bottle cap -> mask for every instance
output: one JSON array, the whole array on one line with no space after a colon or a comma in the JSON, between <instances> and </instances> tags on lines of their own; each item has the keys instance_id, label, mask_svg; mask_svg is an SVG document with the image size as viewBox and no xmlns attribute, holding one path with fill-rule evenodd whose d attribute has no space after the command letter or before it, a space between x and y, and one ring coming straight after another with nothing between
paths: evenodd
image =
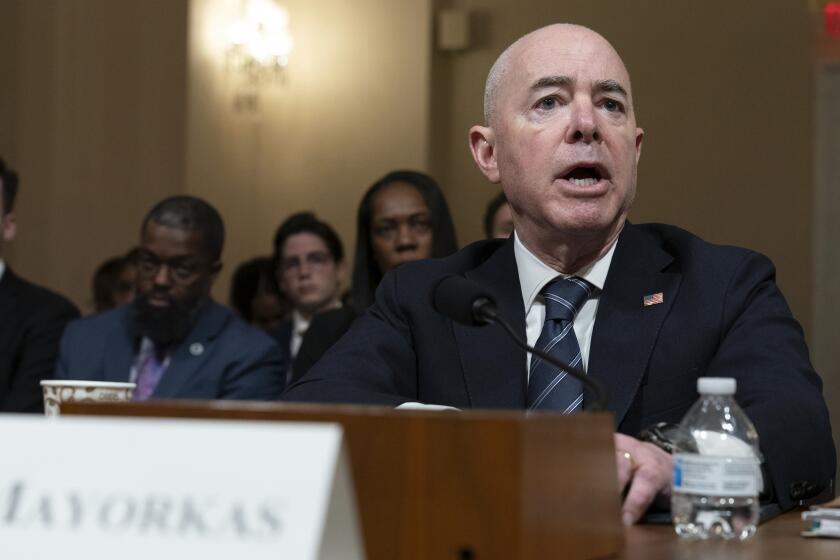
<instances>
[{"instance_id":1,"label":"bottle cap","mask_svg":"<svg viewBox=\"0 0 840 560\"><path fill-rule=\"evenodd\" d=\"M697 389L700 394L725 395L733 395L736 391L736 380L733 378L711 377L702 377L697 379Z\"/></svg>"}]
</instances>

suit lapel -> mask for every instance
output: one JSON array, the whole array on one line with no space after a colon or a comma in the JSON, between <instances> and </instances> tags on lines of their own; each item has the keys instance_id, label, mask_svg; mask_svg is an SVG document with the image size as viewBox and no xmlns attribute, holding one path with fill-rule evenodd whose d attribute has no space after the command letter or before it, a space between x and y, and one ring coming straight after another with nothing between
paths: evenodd
<instances>
[{"instance_id":1,"label":"suit lapel","mask_svg":"<svg viewBox=\"0 0 840 560\"><path fill-rule=\"evenodd\" d=\"M472 408L524 408L526 389L525 352L516 347L499 325L471 327L453 323L453 328ZM488 289L495 294L501 316L509 322L521 337L525 339L525 315L511 237L478 267L466 273L466 277Z\"/></svg>"},{"instance_id":2,"label":"suit lapel","mask_svg":"<svg viewBox=\"0 0 840 560\"><path fill-rule=\"evenodd\" d=\"M179 396L182 387L186 385L191 379L202 374L202 367L210 356L213 340L224 327L229 317L223 307L209 300L199 312L195 325L185 341L180 344L173 354L170 362L153 394L154 398L174 398Z\"/></svg>"},{"instance_id":3,"label":"suit lapel","mask_svg":"<svg viewBox=\"0 0 840 560\"><path fill-rule=\"evenodd\" d=\"M121 307L117 328L112 329L106 336L106 346L103 360L104 364L103 381L120 382L125 382L129 381L135 355L135 346L132 333L133 329L130 323L130 313L131 305Z\"/></svg>"},{"instance_id":4,"label":"suit lapel","mask_svg":"<svg viewBox=\"0 0 840 560\"><path fill-rule=\"evenodd\" d=\"M654 240L628 222L620 236L599 303L592 338L588 370L592 376L602 381L607 388L609 409L614 412L616 425L620 424L640 385L661 326L677 295L681 280L680 273L664 271L674 258ZM662 303L644 306L643 297L660 293L664 296Z\"/></svg>"}]
</instances>

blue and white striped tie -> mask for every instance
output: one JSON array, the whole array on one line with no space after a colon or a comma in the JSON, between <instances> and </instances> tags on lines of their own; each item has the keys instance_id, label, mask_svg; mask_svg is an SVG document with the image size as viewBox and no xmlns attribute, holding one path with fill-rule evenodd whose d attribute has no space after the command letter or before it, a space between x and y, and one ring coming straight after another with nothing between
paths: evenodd
<instances>
[{"instance_id":1,"label":"blue and white striped tie","mask_svg":"<svg viewBox=\"0 0 840 560\"><path fill-rule=\"evenodd\" d=\"M536 343L536 347L574 367L581 368L581 352L573 327L575 317L592 292L592 286L584 280L576 277L564 278L558 277L545 286L541 292L545 299L546 316L542 331ZM527 403L529 409L551 410L569 413L580 411L583 406L583 387L581 382L559 369L536 356L532 356L528 386Z\"/></svg>"}]
</instances>

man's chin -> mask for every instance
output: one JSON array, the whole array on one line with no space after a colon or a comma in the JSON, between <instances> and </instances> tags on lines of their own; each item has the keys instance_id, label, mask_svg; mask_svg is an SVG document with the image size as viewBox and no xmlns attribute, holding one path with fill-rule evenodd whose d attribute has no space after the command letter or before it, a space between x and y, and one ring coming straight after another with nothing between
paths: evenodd
<instances>
[{"instance_id":1,"label":"man's chin","mask_svg":"<svg viewBox=\"0 0 840 560\"><path fill-rule=\"evenodd\" d=\"M164 299L139 296L133 304L133 322L138 335L150 338L158 347L166 347L179 342L187 336L192 327L194 315L192 307Z\"/></svg>"}]
</instances>

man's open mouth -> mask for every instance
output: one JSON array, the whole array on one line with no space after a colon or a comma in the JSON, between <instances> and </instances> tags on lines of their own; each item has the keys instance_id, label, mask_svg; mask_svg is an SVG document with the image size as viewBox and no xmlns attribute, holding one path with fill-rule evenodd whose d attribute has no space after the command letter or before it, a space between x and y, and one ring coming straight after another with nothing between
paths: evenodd
<instances>
[{"instance_id":1,"label":"man's open mouth","mask_svg":"<svg viewBox=\"0 0 840 560\"><path fill-rule=\"evenodd\" d=\"M602 178L601 172L597 168L590 166L579 166L572 169L570 172L563 176L563 178L577 186L584 187L592 186L599 182Z\"/></svg>"}]
</instances>

